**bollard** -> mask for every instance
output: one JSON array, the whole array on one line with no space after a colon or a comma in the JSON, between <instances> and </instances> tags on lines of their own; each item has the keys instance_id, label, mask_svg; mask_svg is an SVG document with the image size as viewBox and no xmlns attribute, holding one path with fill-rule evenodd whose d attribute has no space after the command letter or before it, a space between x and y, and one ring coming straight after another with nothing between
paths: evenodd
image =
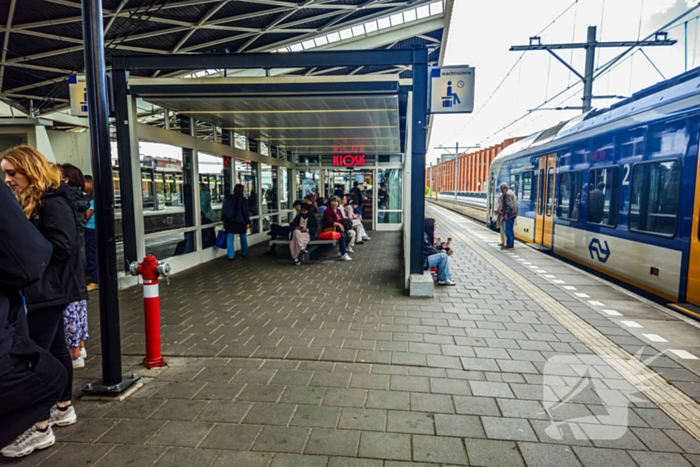
<instances>
[{"instance_id":1,"label":"bollard","mask_svg":"<svg viewBox=\"0 0 700 467\"><path fill-rule=\"evenodd\" d=\"M131 275L136 276L140 275L143 277L144 289L145 328L146 334L146 358L144 358L144 366L148 369L167 365L161 355L159 307L158 276L169 277L171 269L169 264L165 262L158 262L154 256L149 254L144 259L142 263L133 262L130 266L130 271Z\"/></svg>"}]
</instances>

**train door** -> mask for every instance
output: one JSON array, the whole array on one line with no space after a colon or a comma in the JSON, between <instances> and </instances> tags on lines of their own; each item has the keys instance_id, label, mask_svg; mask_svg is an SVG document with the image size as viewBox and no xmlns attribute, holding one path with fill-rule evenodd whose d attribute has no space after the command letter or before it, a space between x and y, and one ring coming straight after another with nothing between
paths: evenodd
<instances>
[{"instance_id":1,"label":"train door","mask_svg":"<svg viewBox=\"0 0 700 467\"><path fill-rule=\"evenodd\" d=\"M535 242L548 248L552 248L553 230L553 222L554 202L556 178L556 153L539 157L538 172L538 182L536 219L535 234Z\"/></svg>"},{"instance_id":2,"label":"train door","mask_svg":"<svg viewBox=\"0 0 700 467\"><path fill-rule=\"evenodd\" d=\"M692 231L691 236L689 261L687 275L687 279L686 302L700 307L700 178L695 183L695 199L693 211ZM698 159L698 171L696 176L700 176L700 156Z\"/></svg>"}]
</instances>

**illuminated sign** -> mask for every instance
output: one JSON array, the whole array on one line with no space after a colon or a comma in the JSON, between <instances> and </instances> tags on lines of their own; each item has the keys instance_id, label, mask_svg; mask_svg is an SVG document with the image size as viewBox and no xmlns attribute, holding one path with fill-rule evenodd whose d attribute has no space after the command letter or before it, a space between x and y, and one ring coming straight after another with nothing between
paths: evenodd
<instances>
[{"instance_id":1,"label":"illuminated sign","mask_svg":"<svg viewBox=\"0 0 700 467\"><path fill-rule=\"evenodd\" d=\"M232 158L228 156L224 156L223 158L223 162L225 167L230 167L231 159Z\"/></svg>"},{"instance_id":2,"label":"illuminated sign","mask_svg":"<svg viewBox=\"0 0 700 467\"><path fill-rule=\"evenodd\" d=\"M606 160L606 150L593 151L591 157L594 162Z\"/></svg>"},{"instance_id":3,"label":"illuminated sign","mask_svg":"<svg viewBox=\"0 0 700 467\"><path fill-rule=\"evenodd\" d=\"M352 167L359 166L365 166L365 155L333 155L333 165L336 166Z\"/></svg>"}]
</instances>

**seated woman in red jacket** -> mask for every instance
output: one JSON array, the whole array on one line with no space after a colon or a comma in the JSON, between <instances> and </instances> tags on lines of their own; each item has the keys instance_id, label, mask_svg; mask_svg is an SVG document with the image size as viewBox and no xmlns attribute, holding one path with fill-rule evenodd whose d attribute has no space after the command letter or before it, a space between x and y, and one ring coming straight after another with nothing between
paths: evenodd
<instances>
[{"instance_id":1,"label":"seated woman in red jacket","mask_svg":"<svg viewBox=\"0 0 700 467\"><path fill-rule=\"evenodd\" d=\"M336 231L342 233L346 232L340 221L343 217L338 207L340 203L338 196L333 196L330 200L326 209L323 213L323 220L322 227L324 232L332 232ZM340 260L348 261L352 259L348 254L344 234L339 238L340 251L337 253L341 256Z\"/></svg>"}]
</instances>

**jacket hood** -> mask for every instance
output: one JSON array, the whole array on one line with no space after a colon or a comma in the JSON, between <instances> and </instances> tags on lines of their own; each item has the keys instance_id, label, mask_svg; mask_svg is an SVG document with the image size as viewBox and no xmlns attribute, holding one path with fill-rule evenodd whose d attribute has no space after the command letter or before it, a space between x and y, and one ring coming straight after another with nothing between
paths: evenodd
<instances>
[{"instance_id":1,"label":"jacket hood","mask_svg":"<svg viewBox=\"0 0 700 467\"><path fill-rule=\"evenodd\" d=\"M70 187L63 182L62 181L58 188L54 189L50 188L46 192L42 197L43 199L55 196L61 196L65 197L70 200L73 200L73 188Z\"/></svg>"}]
</instances>

